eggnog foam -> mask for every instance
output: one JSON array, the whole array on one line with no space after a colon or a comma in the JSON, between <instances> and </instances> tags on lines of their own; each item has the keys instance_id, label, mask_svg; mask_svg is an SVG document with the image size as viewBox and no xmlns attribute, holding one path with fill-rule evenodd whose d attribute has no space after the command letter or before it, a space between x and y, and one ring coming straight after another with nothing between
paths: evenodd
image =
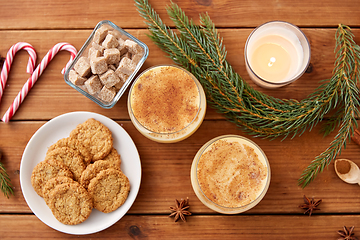
<instances>
[{"instance_id":1,"label":"eggnog foam","mask_svg":"<svg viewBox=\"0 0 360 240\"><path fill-rule=\"evenodd\" d=\"M160 66L149 70L139 77L134 86L131 93L131 105L133 114L139 123L147 129L153 132L160 133L173 133L181 130L188 126L196 117L200 107L200 101L199 90L191 76L184 71L178 68L170 66Z\"/></svg>"},{"instance_id":2,"label":"eggnog foam","mask_svg":"<svg viewBox=\"0 0 360 240\"><path fill-rule=\"evenodd\" d=\"M197 168L197 176L200 187L205 196L213 202L224 207L235 208L244 206L254 201L262 192L265 187L267 178L267 168L264 157L258 155L258 151L248 144L243 140L235 138L228 138L225 140L218 140L208 147L200 157Z\"/></svg>"}]
</instances>

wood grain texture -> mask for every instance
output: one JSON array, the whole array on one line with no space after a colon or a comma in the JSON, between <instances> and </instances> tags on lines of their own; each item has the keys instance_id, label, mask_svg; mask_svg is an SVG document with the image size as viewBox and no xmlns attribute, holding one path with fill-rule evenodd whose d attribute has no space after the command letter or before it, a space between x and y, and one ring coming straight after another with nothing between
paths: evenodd
<instances>
[{"instance_id":1,"label":"wood grain texture","mask_svg":"<svg viewBox=\"0 0 360 240\"><path fill-rule=\"evenodd\" d=\"M70 54L64 50L56 55L29 93L12 120L48 120L60 114L72 111L94 111L105 115L117 120L129 119L127 108L127 91L112 110L103 109L93 102L66 84L60 71L69 60ZM243 52L246 40L251 31L250 29L223 29L219 31L228 52L227 59L238 74L255 89L278 98L289 98L301 100L314 91L320 84L321 80L330 78L332 74L334 61L335 34L336 28L332 29L303 29L309 39L311 46L311 61L312 69L311 73L306 73L298 80L292 84L279 89L271 90L258 87L250 80L246 71ZM53 30L51 31L0 31L0 38L3 42L0 46L0 55L5 56L9 48L14 44L20 41L31 43L37 51L39 64L49 50L58 42L68 42L79 50L90 34L91 30ZM25 72L28 56L26 51L19 51L15 57L0 105L0 116L4 114L30 75ZM127 30L132 34L148 45L150 49L150 54L140 72L151 66L162 64L172 64L171 60L146 36L148 30ZM209 107L205 119L221 119L224 118ZM355 40L360 43L360 30L354 28Z\"/></svg>"},{"instance_id":2,"label":"wood grain texture","mask_svg":"<svg viewBox=\"0 0 360 240\"><path fill-rule=\"evenodd\" d=\"M268 216L270 215L257 216L237 215L224 217L219 215L201 216L196 215L188 217L186 223L180 222L173 223L173 219L166 216L143 216L125 215L122 219L112 226L102 232L88 235L75 236L55 231L40 221L33 215L0 215L0 231L1 239L124 239L135 240L146 239L176 239L203 240L234 239L238 240L249 239L278 240L301 239L315 239L326 240L339 238L337 231L342 229L344 225L349 227L359 222L359 216L313 216L310 218L306 216ZM359 229L355 227L355 236L359 236ZM22 232L17 230L22 228Z\"/></svg>"},{"instance_id":3,"label":"wood grain texture","mask_svg":"<svg viewBox=\"0 0 360 240\"><path fill-rule=\"evenodd\" d=\"M253 140L263 149L269 160L271 169L271 182L270 187L264 199L254 208L248 211L249 214L300 214L304 211L298 207L303 201L303 195L317 199L323 199L319 213L360 213L360 192L357 185L344 184L336 175L332 164L320 174L316 180L304 189L297 186L297 180L302 172L314 158L328 147L334 135L324 138L319 133L320 125L312 131L292 140L288 139L283 141L277 140L270 141L263 139L254 138L242 132L233 124L224 120L206 120L194 135L184 141L174 144L160 144L147 139L136 130L130 121L122 121L118 122L131 136L139 152L142 166L142 180L138 197L129 212L138 214L167 213L174 200L189 197L191 204L192 213L214 213L200 202L195 195L191 186L190 175L191 164L195 155L202 145L214 137L227 134L236 134L245 136ZM24 200L21 192L19 180L19 171L22 154L28 141L38 128L46 122L24 121L8 124L0 123L0 148L3 153L3 162L9 173L15 188L15 197L7 198L0 196L0 213L31 213ZM358 157L360 147L351 141L340 157L351 159L360 164Z\"/></svg>"},{"instance_id":4,"label":"wood grain texture","mask_svg":"<svg viewBox=\"0 0 360 240\"><path fill-rule=\"evenodd\" d=\"M333 0L314 1L310 0L299 1L285 0L270 0L265 3L261 1L245 0L241 1L235 0L198 0L184 1L176 0L175 2L185 11L188 16L198 22L198 17L200 13L208 13L218 27L254 27L265 22L275 20L287 21L303 27L334 27L341 23L354 27L360 27L360 12L358 0L344 0L340 2ZM0 29L26 29L30 30L35 29L92 29L99 21L107 19L124 28L146 28L144 21L139 15L133 1L132 0L120 1L108 1L104 0L92 1L74 1L70 0L52 1L47 1L45 5L42 1L28 0L3 1L0 10ZM170 1L157 0L149 0L150 3L167 24L173 26L166 12L166 6L170 4Z\"/></svg>"},{"instance_id":5,"label":"wood grain texture","mask_svg":"<svg viewBox=\"0 0 360 240\"><path fill-rule=\"evenodd\" d=\"M276 139L272 141L249 136L209 106L205 118L200 128L190 138L175 144L160 144L147 139L137 131L131 122L127 110L127 91L113 109L103 109L67 85L60 72L69 59L70 53L62 51L53 59L26 98L10 123L0 122L0 150L3 154L2 162L10 176L16 194L8 199L0 193L0 239L204 239L287 239L336 239L340 236L336 232L344 226L355 226L355 235L359 238L360 206L360 195L359 186L344 183L336 176L332 162L316 180L304 189L297 186L298 177L314 158L326 149L337 132L325 137L319 132L322 124L318 124L313 130L293 139ZM29 140L40 127L56 116L73 111L87 111L99 113L116 121L127 131L135 143L140 155L142 168L142 179L139 193L129 212L119 221L106 230L90 235L77 236L61 233L47 226L32 213L22 194L19 178L22 154ZM173 0L198 24L199 14L207 12L218 28L227 50L227 60L249 85L258 90L278 98L304 99L320 85L320 80L331 78L334 65L335 32L339 23L352 27L356 42L360 45L360 0L327 0L315 1L271 0L267 1L253 0ZM151 52L140 72L154 65L173 63L145 34L149 33L132 0L98 1L51 0L45 1L25 0L1 1L0 14L0 55L4 56L13 44L22 41L32 44L38 53L38 63L56 43L67 42L80 49L97 23L106 19L115 23L148 45ZM191 162L201 146L212 138L226 134L237 134L250 138L262 148L269 159L271 170L271 182L268 192L259 204L245 213L236 215L221 215L207 208L198 200L191 186L190 175ZM311 46L311 70L295 82L283 88L271 90L258 87L249 78L245 69L244 48L247 37L256 26L271 20L287 21L301 27L308 38ZM3 115L29 76L25 71L28 58L27 51L20 51L15 58L0 106L0 117ZM180 222L175 223L168 217L169 207L174 205L174 199L190 198L190 210L193 214L186 223ZM303 203L303 195L324 200L310 218L298 206ZM351 159L360 166L360 146L350 141L339 157ZM171 1L148 0L167 25L174 26L166 12L166 7Z\"/></svg>"}]
</instances>

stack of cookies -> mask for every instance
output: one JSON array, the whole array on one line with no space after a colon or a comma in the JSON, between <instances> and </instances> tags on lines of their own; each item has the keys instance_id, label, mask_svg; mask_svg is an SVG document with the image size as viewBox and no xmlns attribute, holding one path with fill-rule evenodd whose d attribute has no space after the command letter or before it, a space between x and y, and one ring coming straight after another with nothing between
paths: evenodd
<instances>
[{"instance_id":1,"label":"stack of cookies","mask_svg":"<svg viewBox=\"0 0 360 240\"><path fill-rule=\"evenodd\" d=\"M104 125L100 122L92 118L79 125L71 131L70 136L59 140L48 149L45 159L36 166L33 170L31 178L31 182L34 189L39 196L43 197L56 219L65 224L72 225L81 223L88 218L93 208L105 213L111 212L123 205L128 196L130 189L130 184L128 179L121 170L121 157L117 151L113 146L113 140L111 131Z\"/></svg>"}]
</instances>

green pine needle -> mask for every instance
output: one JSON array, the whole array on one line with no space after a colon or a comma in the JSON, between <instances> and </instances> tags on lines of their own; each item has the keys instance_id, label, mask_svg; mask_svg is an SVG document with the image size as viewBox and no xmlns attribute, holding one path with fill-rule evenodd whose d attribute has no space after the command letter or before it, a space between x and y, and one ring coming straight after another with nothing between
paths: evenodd
<instances>
[{"instance_id":1,"label":"green pine needle","mask_svg":"<svg viewBox=\"0 0 360 240\"><path fill-rule=\"evenodd\" d=\"M1 162L0 163L0 188L4 195L5 196L8 198L11 196L9 195L14 195L14 192L11 183L11 181L7 173L5 168ZM0 153L0 162L2 155L0 151Z\"/></svg>"},{"instance_id":2,"label":"green pine needle","mask_svg":"<svg viewBox=\"0 0 360 240\"><path fill-rule=\"evenodd\" d=\"M304 187L314 180L317 175L336 158L349 140L357 126L356 119L359 115L359 91L356 85L360 78L360 55L359 46L355 44L350 28L344 25L339 25L336 35L336 60L332 78L323 82L315 91L306 98L300 101L292 99L278 99L267 95L253 89L238 75L226 60L227 53L223 42L208 14L200 14L200 25L195 25L175 3L171 3L167 10L168 14L179 32L179 35L165 25L147 0L135 0L137 6L141 16L145 19L151 33L150 37L160 48L169 54L172 59L194 74L201 83L206 93L209 104L223 114L231 121L251 135L273 139L279 137L285 138L299 136L308 130L309 131L334 109L338 109L334 117L324 129L324 134L330 134L337 126L341 127L328 149L315 158L302 174L298 184Z\"/></svg>"}]
</instances>

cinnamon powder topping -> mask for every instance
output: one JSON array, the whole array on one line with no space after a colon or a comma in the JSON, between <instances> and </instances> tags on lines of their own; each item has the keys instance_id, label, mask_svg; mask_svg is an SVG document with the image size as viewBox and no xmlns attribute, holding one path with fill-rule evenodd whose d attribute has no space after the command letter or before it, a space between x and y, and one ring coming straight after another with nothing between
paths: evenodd
<instances>
[{"instance_id":1,"label":"cinnamon powder topping","mask_svg":"<svg viewBox=\"0 0 360 240\"><path fill-rule=\"evenodd\" d=\"M161 66L149 70L140 76L132 90L131 97L131 105L135 118L146 128L157 133L171 133L179 131L183 129L187 126L196 118L200 105L199 91L192 77L186 72L176 67L168 66Z\"/></svg>"},{"instance_id":2,"label":"cinnamon powder topping","mask_svg":"<svg viewBox=\"0 0 360 240\"><path fill-rule=\"evenodd\" d=\"M226 207L241 207L255 200L261 193L265 185L267 177L267 168L261 160L253 148L247 144L236 141L218 140L209 147L202 155L198 163L197 172L198 180L202 191L210 200L219 205Z\"/></svg>"}]
</instances>

